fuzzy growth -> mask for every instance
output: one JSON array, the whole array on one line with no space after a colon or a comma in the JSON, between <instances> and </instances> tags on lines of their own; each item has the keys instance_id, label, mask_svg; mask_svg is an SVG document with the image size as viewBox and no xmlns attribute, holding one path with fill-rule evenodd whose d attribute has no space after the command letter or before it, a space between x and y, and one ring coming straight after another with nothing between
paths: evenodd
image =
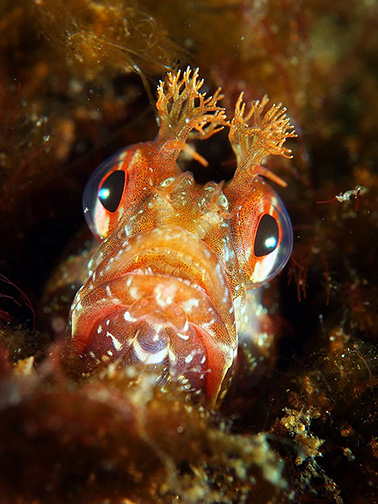
<instances>
[{"instance_id":1,"label":"fuzzy growth","mask_svg":"<svg viewBox=\"0 0 378 504\"><path fill-rule=\"evenodd\" d=\"M269 155L279 155L287 158L291 158L291 150L283 146L286 139L297 136L290 124L290 118L286 116L286 109L280 104L272 106L268 111L264 113L264 109L269 100L266 94L261 101L257 100L252 102L250 110L245 116L245 104L243 101L243 93L241 93L237 101L235 108L235 115L231 122L231 126L229 135L229 139L237 159L238 167L234 177L234 181L251 175L262 175L274 181L280 185L285 186L285 182L261 165L264 158Z\"/></svg>"},{"instance_id":2,"label":"fuzzy growth","mask_svg":"<svg viewBox=\"0 0 378 504\"><path fill-rule=\"evenodd\" d=\"M227 123L224 109L217 104L217 101L223 98L220 88L217 89L213 96L206 96L205 92L200 92L204 82L203 79L199 80L198 67L193 73L189 67L182 75L180 70L175 74L169 73L165 82L160 81L158 88L158 100L156 105L161 125L159 133L159 139L173 139L181 142L185 142L192 131L197 131L196 138L206 139L221 130Z\"/></svg>"}]
</instances>

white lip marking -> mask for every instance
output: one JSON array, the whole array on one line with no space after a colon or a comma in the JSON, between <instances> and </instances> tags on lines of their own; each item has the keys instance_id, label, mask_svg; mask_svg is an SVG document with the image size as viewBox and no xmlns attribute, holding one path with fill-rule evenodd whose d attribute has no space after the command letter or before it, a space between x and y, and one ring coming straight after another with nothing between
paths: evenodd
<instances>
[{"instance_id":1,"label":"white lip marking","mask_svg":"<svg viewBox=\"0 0 378 504\"><path fill-rule=\"evenodd\" d=\"M124 319L127 321L132 322L136 321L136 319L130 315L129 311L126 311L124 314Z\"/></svg>"},{"instance_id":2,"label":"white lip marking","mask_svg":"<svg viewBox=\"0 0 378 504\"><path fill-rule=\"evenodd\" d=\"M109 332L107 331L106 335L110 337L116 350L119 351L121 349L122 349L123 344Z\"/></svg>"},{"instance_id":3,"label":"white lip marking","mask_svg":"<svg viewBox=\"0 0 378 504\"><path fill-rule=\"evenodd\" d=\"M189 354L185 359L185 363L190 363L193 359L193 354Z\"/></svg>"},{"instance_id":4,"label":"white lip marking","mask_svg":"<svg viewBox=\"0 0 378 504\"><path fill-rule=\"evenodd\" d=\"M189 336L178 332L177 333L176 332L177 336L184 340L188 340L189 338Z\"/></svg>"}]
</instances>

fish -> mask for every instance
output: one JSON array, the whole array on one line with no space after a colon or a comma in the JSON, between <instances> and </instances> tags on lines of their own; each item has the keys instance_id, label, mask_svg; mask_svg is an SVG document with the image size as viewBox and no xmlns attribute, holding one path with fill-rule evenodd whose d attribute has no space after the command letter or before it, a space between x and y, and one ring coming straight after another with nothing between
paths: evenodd
<instances>
[{"instance_id":1,"label":"fish","mask_svg":"<svg viewBox=\"0 0 378 504\"><path fill-rule=\"evenodd\" d=\"M201 396L211 408L219 407L231 383L240 349L256 337L256 293L283 269L291 254L293 239L292 224L283 203L268 181L287 186L282 179L261 164L269 154L291 158L291 151L282 144L295 133L281 104L272 106L265 113L268 97L254 101L247 112L242 93L236 102L234 116L229 122L225 109L217 103L224 97L219 88L211 97L202 91L204 82L199 76L199 70L189 68L170 73L158 85L156 106L160 127L155 139L126 147L102 163L94 172L87 183L83 198L84 213L89 227L99 243L86 266L83 284L74 297L70 313L71 332L65 353L65 364L77 373L88 374L112 364L147 367L157 373L159 383L178 382L192 397ZM207 161L192 148L192 140L206 141L224 128L229 128L229 142L235 154L237 165L233 178L228 182L197 184L191 172L180 170L177 159L182 151L206 166Z\"/></svg>"}]
</instances>

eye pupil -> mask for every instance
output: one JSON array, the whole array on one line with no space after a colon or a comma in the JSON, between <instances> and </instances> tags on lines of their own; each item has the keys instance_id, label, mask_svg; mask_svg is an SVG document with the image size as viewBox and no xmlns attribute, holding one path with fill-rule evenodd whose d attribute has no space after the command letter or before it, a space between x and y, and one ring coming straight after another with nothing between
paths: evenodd
<instances>
[{"instance_id":1,"label":"eye pupil","mask_svg":"<svg viewBox=\"0 0 378 504\"><path fill-rule=\"evenodd\" d=\"M273 217L267 214L264 214L259 223L256 235L254 247L254 253L256 257L261 257L267 255L273 251L274 251L278 244L279 236L279 230L277 222Z\"/></svg>"},{"instance_id":2,"label":"eye pupil","mask_svg":"<svg viewBox=\"0 0 378 504\"><path fill-rule=\"evenodd\" d=\"M98 193L98 197L105 209L112 213L116 211L119 205L123 193L125 181L125 172L122 170L117 170L110 174L104 181Z\"/></svg>"}]
</instances>

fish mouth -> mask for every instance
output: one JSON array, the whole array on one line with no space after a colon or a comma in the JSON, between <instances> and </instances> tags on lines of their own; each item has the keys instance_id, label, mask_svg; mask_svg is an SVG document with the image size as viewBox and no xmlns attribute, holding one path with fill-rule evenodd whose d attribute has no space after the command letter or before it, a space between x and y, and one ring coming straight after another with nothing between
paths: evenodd
<instances>
[{"instance_id":1,"label":"fish mouth","mask_svg":"<svg viewBox=\"0 0 378 504\"><path fill-rule=\"evenodd\" d=\"M116 243L108 243L95 254L91 261L92 265L98 264L88 280L80 290L73 303L71 311L75 311L77 305L92 302L99 290L104 291L103 301L112 297L111 288L120 278L124 277L126 291L131 286L127 284L128 275L141 275L145 277L158 276L176 279L189 286L206 294L216 306L229 330L235 327L231 287L224 267L211 247L205 242L189 231L175 226L162 226L142 233L123 241L118 239ZM133 297L138 297L135 291Z\"/></svg>"},{"instance_id":2,"label":"fish mouth","mask_svg":"<svg viewBox=\"0 0 378 504\"><path fill-rule=\"evenodd\" d=\"M225 268L209 245L192 233L179 227L164 226L149 230L123 241L117 238L118 243L103 243L92 260L92 265L98 264L91 276L78 293L72 307L72 341L75 347L75 352L81 354L81 360L91 360L98 365L121 359L125 364L134 364L138 361L150 365L160 365L169 370L170 376L175 375L195 389L204 388L213 403L224 388L223 382L229 375L237 352L237 341L232 291Z\"/></svg>"}]
</instances>

